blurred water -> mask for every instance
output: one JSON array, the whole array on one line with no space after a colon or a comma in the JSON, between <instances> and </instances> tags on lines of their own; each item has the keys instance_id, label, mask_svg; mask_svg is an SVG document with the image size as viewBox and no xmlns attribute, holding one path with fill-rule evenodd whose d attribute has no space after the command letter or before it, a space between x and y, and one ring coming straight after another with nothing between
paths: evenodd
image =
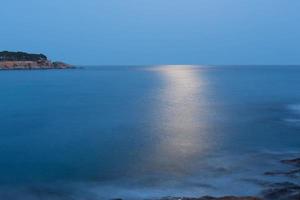
<instances>
[{"instance_id":1,"label":"blurred water","mask_svg":"<svg viewBox=\"0 0 300 200\"><path fill-rule=\"evenodd\" d=\"M300 77L300 67L294 66L101 66L70 70L18 71L0 71L0 197L9 199L104 199L115 198L134 199L167 196L190 196L236 194L246 195L258 193L263 183L274 179L287 180L283 177L263 177L263 172L288 167L279 163L279 159L296 156L300 151Z\"/></svg>"}]
</instances>

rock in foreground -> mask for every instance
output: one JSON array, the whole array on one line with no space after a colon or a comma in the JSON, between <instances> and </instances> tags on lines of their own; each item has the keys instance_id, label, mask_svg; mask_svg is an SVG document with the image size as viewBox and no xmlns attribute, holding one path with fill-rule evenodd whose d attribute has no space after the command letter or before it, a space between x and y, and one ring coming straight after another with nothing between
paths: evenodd
<instances>
[{"instance_id":1,"label":"rock in foreground","mask_svg":"<svg viewBox=\"0 0 300 200\"><path fill-rule=\"evenodd\" d=\"M266 200L300 200L300 185L290 182L284 182L280 183L275 183L270 185L269 188L263 191L263 195ZM291 165L295 167L297 167L293 169L288 171L266 172L265 175L269 175L276 176L280 175L281 176L287 176L293 178L294 180L298 180L299 179L300 169L300 158L294 158L296 159L283 160L281 161L282 163Z\"/></svg>"},{"instance_id":2,"label":"rock in foreground","mask_svg":"<svg viewBox=\"0 0 300 200\"><path fill-rule=\"evenodd\" d=\"M269 200L299 200L300 198L300 186L293 183L288 182L284 182L282 183L276 183L271 185L270 188L264 191L263 192L264 199Z\"/></svg>"},{"instance_id":3,"label":"rock in foreground","mask_svg":"<svg viewBox=\"0 0 300 200\"><path fill-rule=\"evenodd\" d=\"M197 198L187 198L181 197L183 198L177 197L170 197L164 198L161 200L261 200L260 198L254 197L242 197L228 196L216 198L217 197L203 196L205 197Z\"/></svg>"},{"instance_id":4,"label":"rock in foreground","mask_svg":"<svg viewBox=\"0 0 300 200\"><path fill-rule=\"evenodd\" d=\"M287 164L291 164L297 166L299 166L300 168L300 158L294 158L296 159L283 160L280 162Z\"/></svg>"}]
</instances>

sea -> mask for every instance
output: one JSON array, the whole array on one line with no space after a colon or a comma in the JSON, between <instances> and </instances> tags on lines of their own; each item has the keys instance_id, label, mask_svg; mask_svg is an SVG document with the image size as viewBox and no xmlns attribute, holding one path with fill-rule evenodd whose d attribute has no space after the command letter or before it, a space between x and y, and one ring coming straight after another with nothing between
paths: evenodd
<instances>
[{"instance_id":1,"label":"sea","mask_svg":"<svg viewBox=\"0 0 300 200\"><path fill-rule=\"evenodd\" d=\"M148 66L80 66L75 69L65 70L28 70L0 71L0 199L7 200L105 200L115 199L132 200L157 199L164 197L198 197L206 195L218 196L229 195L259 195L267 183L288 181L300 184L299 179L285 176L267 176L263 173L270 171L287 170L291 167L279 161L300 156L300 66L223 66L201 65L170 65Z\"/></svg>"}]
</instances>

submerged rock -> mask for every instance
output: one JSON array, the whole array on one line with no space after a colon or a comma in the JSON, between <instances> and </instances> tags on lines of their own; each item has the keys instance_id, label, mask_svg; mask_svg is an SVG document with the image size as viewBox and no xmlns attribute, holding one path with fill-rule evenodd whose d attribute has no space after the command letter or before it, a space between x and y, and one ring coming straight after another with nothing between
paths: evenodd
<instances>
[{"instance_id":1,"label":"submerged rock","mask_svg":"<svg viewBox=\"0 0 300 200\"><path fill-rule=\"evenodd\" d=\"M260 193L259 197L251 196L240 196L242 197L235 196L213 197L209 196L197 197L166 197L158 199L150 199L153 200L300 200L300 185L290 182L273 183L269 181L265 181L254 179L246 179L244 180L249 181L259 185L265 188ZM290 164L296 168L288 171L281 171L265 172L264 175L270 175L274 176L279 175L289 176L293 180L297 180L298 176L296 176L300 171L300 158L285 160L280 161L285 164ZM113 199L116 200L123 200L121 199Z\"/></svg>"},{"instance_id":2,"label":"submerged rock","mask_svg":"<svg viewBox=\"0 0 300 200\"><path fill-rule=\"evenodd\" d=\"M293 177L298 177L296 176L300 173L300 169L293 169L295 170L285 171L278 171L266 172L263 174L273 176L279 175L283 175Z\"/></svg>"},{"instance_id":3,"label":"submerged rock","mask_svg":"<svg viewBox=\"0 0 300 200\"><path fill-rule=\"evenodd\" d=\"M279 175L282 175L292 177L296 177L294 178L298 177L298 174L300 174L300 158L296 158L296 159L285 160L281 160L281 162L285 164L289 164L297 167L297 168L287 171L276 171L266 172L263 174L273 176Z\"/></svg>"},{"instance_id":4,"label":"submerged rock","mask_svg":"<svg viewBox=\"0 0 300 200\"><path fill-rule=\"evenodd\" d=\"M270 185L270 188L263 191L262 193L264 197L264 199L269 200L299 200L300 198L300 186L293 183L288 182L285 182L281 183L277 183Z\"/></svg>"},{"instance_id":5,"label":"submerged rock","mask_svg":"<svg viewBox=\"0 0 300 200\"><path fill-rule=\"evenodd\" d=\"M300 158L297 158L295 159L283 160L281 161L282 163L295 165L300 167Z\"/></svg>"},{"instance_id":6,"label":"submerged rock","mask_svg":"<svg viewBox=\"0 0 300 200\"><path fill-rule=\"evenodd\" d=\"M297 159L281 160L282 163L287 164L293 165L297 167L296 169L294 169L287 171L276 171L266 172L263 174L267 175L271 175L273 176L275 175L279 175L292 176L296 177L296 175L300 173L300 168L297 168L300 167L300 158L295 158Z\"/></svg>"},{"instance_id":7,"label":"submerged rock","mask_svg":"<svg viewBox=\"0 0 300 200\"><path fill-rule=\"evenodd\" d=\"M262 193L264 199L271 200L300 200L300 186L294 183L288 182L281 182L283 183L279 183L269 184L267 188ZM295 158L297 159L284 160L280 161L285 164L290 164L297 167L298 168L287 171L284 171L266 172L265 175L273 175L271 176L281 175L288 176L292 178L298 178L298 176L297 176L300 172L300 158Z\"/></svg>"},{"instance_id":8,"label":"submerged rock","mask_svg":"<svg viewBox=\"0 0 300 200\"><path fill-rule=\"evenodd\" d=\"M179 197L167 197L160 200L263 200L257 197L241 197L231 196L219 197L203 196L205 197L195 198Z\"/></svg>"}]
</instances>

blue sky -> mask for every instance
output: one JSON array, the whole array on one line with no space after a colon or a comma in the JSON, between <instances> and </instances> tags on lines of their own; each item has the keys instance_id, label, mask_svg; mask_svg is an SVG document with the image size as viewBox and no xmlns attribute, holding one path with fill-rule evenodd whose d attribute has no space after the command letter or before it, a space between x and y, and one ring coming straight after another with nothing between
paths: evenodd
<instances>
[{"instance_id":1,"label":"blue sky","mask_svg":"<svg viewBox=\"0 0 300 200\"><path fill-rule=\"evenodd\" d=\"M76 64L300 64L300 0L294 0L105 0L1 0L0 49L5 50L19 50L46 54L54 60L61 60Z\"/></svg>"}]
</instances>

